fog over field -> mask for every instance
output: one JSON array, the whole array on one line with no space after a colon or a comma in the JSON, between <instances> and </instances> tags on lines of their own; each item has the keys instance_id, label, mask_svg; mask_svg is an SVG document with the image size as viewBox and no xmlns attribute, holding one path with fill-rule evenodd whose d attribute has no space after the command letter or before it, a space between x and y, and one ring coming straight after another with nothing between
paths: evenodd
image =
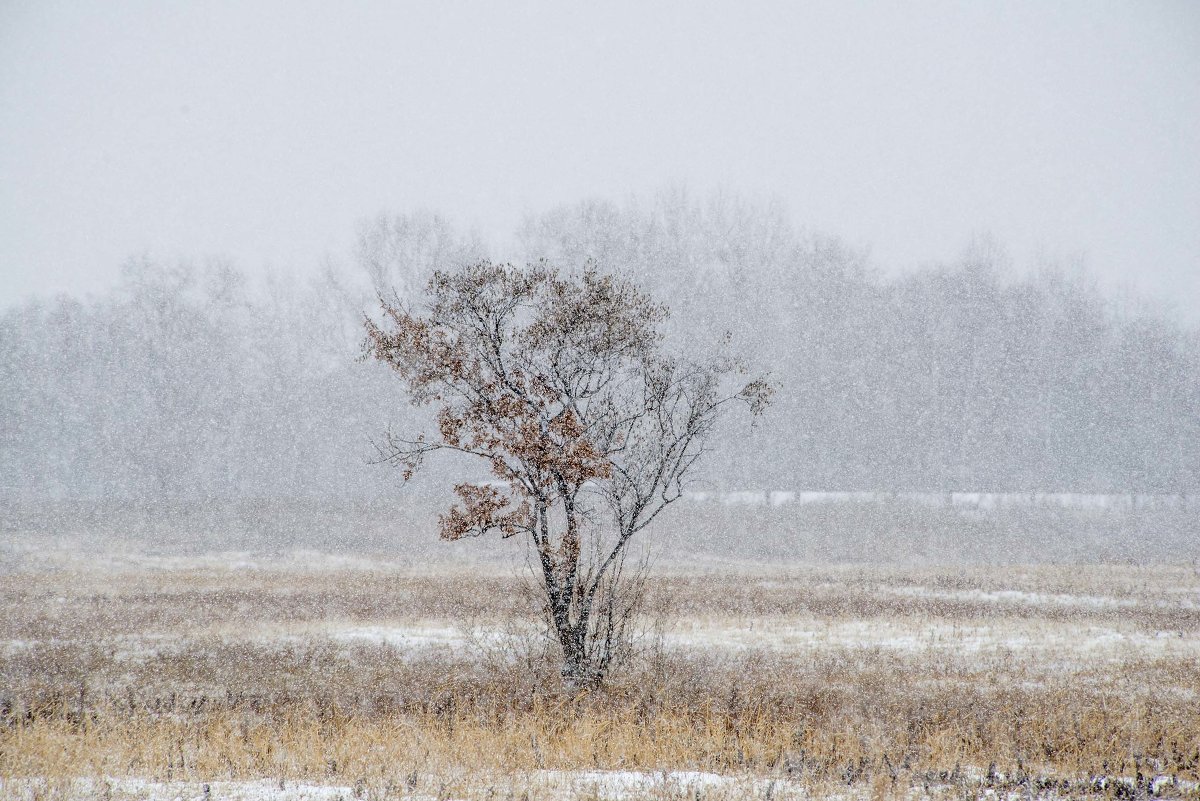
<instances>
[{"instance_id":1,"label":"fog over field","mask_svg":"<svg viewBox=\"0 0 1200 801\"><path fill-rule=\"evenodd\" d=\"M1003 535L1020 559L1070 556L1166 560L1185 555L1194 537L1200 469L1200 334L1159 311L1121 308L1084 277L1050 269L1015 279L999 244L981 239L952 262L896 277L881 275L865 256L832 237L800 234L778 207L727 195L699 197L667 189L646 201L579 201L524 220L516 252L500 253L431 211L379 217L361 223L355 252L314 279L252 278L225 261L159 262L138 258L126 264L116 288L99 295L28 300L3 313L4 497L10 523L48 532L82 516L93 525L152 531L160 516L214 546L269 545L272 532L290 544L387 536L416 541L459 477L480 478L470 465L450 458L402 489L397 473L375 463L372 443L387 427L415 433L435 428L427 410L410 406L385 366L362 362L362 316L376 313L380 291L418 305L428 274L485 257L527 263L543 259L569 272L593 264L626 274L672 310L665 328L667 346L698 354L728 346L779 388L761 421L724 424L680 501L694 535L683 544L709 543L721 552L775 557L788 527L809 538L791 557L826 560L833 544L812 547L813 530L841 526L840 537L890 530L889 558L904 557L906 538L921 556L953 560L956 548L988 552L988 538ZM940 527L948 539L944 552L930 552L920 533Z\"/></svg>"},{"instance_id":2,"label":"fog over field","mask_svg":"<svg viewBox=\"0 0 1200 801\"><path fill-rule=\"evenodd\" d=\"M0 798L340 798L472 799L1095 798L1200 797L1200 121L1200 8L1190 3L619 3L593 8L547 4L261 3L71 5L15 2L0 6Z\"/></svg>"}]
</instances>

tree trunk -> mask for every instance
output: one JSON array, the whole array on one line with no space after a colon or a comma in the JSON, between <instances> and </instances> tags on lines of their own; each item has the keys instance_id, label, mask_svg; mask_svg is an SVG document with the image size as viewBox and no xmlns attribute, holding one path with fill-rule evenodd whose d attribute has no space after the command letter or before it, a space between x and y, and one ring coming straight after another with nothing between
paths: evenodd
<instances>
[{"instance_id":1,"label":"tree trunk","mask_svg":"<svg viewBox=\"0 0 1200 801\"><path fill-rule=\"evenodd\" d=\"M560 633L560 640L563 651L562 677L570 689L575 690L589 689L599 683L604 676L588 658L586 646L586 624L577 624Z\"/></svg>"}]
</instances>

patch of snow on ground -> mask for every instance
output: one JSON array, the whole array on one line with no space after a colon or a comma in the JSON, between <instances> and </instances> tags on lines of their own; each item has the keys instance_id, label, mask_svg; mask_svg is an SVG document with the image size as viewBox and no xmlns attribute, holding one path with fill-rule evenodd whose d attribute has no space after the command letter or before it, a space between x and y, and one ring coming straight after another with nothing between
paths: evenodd
<instances>
[{"instance_id":1,"label":"patch of snow on ground","mask_svg":"<svg viewBox=\"0 0 1200 801\"><path fill-rule=\"evenodd\" d=\"M571 789L573 795L581 792L587 795L600 795L606 798L620 799L634 793L644 794L653 791L665 792L671 797L676 797L680 792L691 793L739 787L749 790L759 784L766 786L766 782L695 771L665 771L661 772L592 770L594 771L543 771L536 775L535 783L551 788Z\"/></svg>"},{"instance_id":2,"label":"patch of snow on ground","mask_svg":"<svg viewBox=\"0 0 1200 801\"><path fill-rule=\"evenodd\" d=\"M351 643L367 643L385 645L401 650L409 650L425 648L462 648L468 641L462 630L451 626L422 625L402 626L372 625L352 625L344 628L332 629L330 633L331 638L337 641Z\"/></svg>"},{"instance_id":3,"label":"patch of snow on ground","mask_svg":"<svg viewBox=\"0 0 1200 801\"><path fill-rule=\"evenodd\" d=\"M1009 652L1076 658L1089 661L1118 661L1133 657L1200 658L1200 631L1145 631L1131 625L1001 618L967 623L900 617L835 620L790 616L744 619L718 617L689 617L665 622L660 643L668 649L712 649L738 652L761 649L783 653L852 649L879 649L903 652L936 652L981 655ZM524 637L520 632L480 627L469 628L443 620L409 621L328 621L258 628L220 628L203 633L227 640L285 644L298 647L328 641L349 645L379 645L394 648L400 655L442 650L494 649L517 643ZM186 646L191 637L182 633L148 633L114 637L115 655L121 659L138 659ZM0 640L0 653L10 654L42 644L31 639Z\"/></svg>"},{"instance_id":4,"label":"patch of snow on ground","mask_svg":"<svg viewBox=\"0 0 1200 801\"><path fill-rule=\"evenodd\" d=\"M899 595L952 601L1020 604L1037 606L1046 605L1083 607L1092 608L1126 608L1138 606L1137 600L1093 595L1052 594L1015 590L998 590L986 591L981 589L959 590L943 590L919 586L883 586L880 590Z\"/></svg>"},{"instance_id":5,"label":"patch of snow on ground","mask_svg":"<svg viewBox=\"0 0 1200 801\"><path fill-rule=\"evenodd\" d=\"M451 801L467 794L476 798L528 797L531 789L537 798L578 801L693 798L737 799L746 798L804 799L817 798L847 801L877 797L869 786L811 787L778 778L721 775L694 771L589 771L540 771L499 776L477 775L469 780L468 790L457 780L458 792L444 787L435 795L389 787L385 796L402 801ZM67 801L101 798L119 801L338 801L378 797L378 787L355 786L272 780L163 782L132 778L52 780L40 779L0 779L0 798L25 801L49 796ZM984 787L976 780L966 784L925 785L923 793L916 784L909 790L909 798L960 798L968 788L975 798L1011 801L1048 801L1073 797L1084 786L1073 787L1065 797L1054 789L1036 791L1028 786L1017 789ZM1198 784L1160 775L1151 781L1149 789L1154 796L1194 793ZM1086 796L1119 786L1133 798L1140 786L1129 777L1104 777L1086 788Z\"/></svg>"},{"instance_id":6,"label":"patch of snow on ground","mask_svg":"<svg viewBox=\"0 0 1200 801\"><path fill-rule=\"evenodd\" d=\"M855 648L907 651L943 651L959 653L982 653L1007 651L1071 652L1090 660L1133 656L1200 656L1200 632L1147 632L1117 627L1023 620L999 620L978 624L962 624L902 618L831 621L784 618L745 621L697 618L674 621L662 638L665 646L682 648L722 648L732 650L764 649L786 651Z\"/></svg>"},{"instance_id":7,"label":"patch of snow on ground","mask_svg":"<svg viewBox=\"0 0 1200 801\"><path fill-rule=\"evenodd\" d=\"M96 780L83 778L64 782L50 782L40 779L0 780L0 796L13 799L40 798L50 793L64 799L106 798L115 801L298 801L341 801L374 796L368 787L271 780L192 782L160 782L134 778L109 778ZM534 789L564 799L589 799L678 798L680 794L723 793L723 797L760 797L765 791L784 790L786 783L771 779L729 776L693 771L588 771L544 771L500 777L477 777L475 785ZM398 794L389 793L388 797L417 801L433 801L434 796L418 792ZM437 798L452 799L459 796L452 793L438 793Z\"/></svg>"},{"instance_id":8,"label":"patch of snow on ground","mask_svg":"<svg viewBox=\"0 0 1200 801\"><path fill-rule=\"evenodd\" d=\"M280 782L276 780L192 782L158 782L132 778L109 778L100 780L78 779L64 786L37 780L0 780L0 796L15 799L32 799L45 797L50 790L53 797L68 799L90 799L105 798L114 801L268 801L346 801L361 796L354 787L293 782ZM410 796L414 801L422 796Z\"/></svg>"}]
</instances>

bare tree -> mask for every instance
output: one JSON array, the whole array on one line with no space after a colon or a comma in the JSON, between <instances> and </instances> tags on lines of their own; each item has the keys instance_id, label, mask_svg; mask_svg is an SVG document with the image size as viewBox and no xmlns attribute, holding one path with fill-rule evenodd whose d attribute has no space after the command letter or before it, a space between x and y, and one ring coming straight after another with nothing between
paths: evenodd
<instances>
[{"instance_id":1,"label":"bare tree","mask_svg":"<svg viewBox=\"0 0 1200 801\"><path fill-rule=\"evenodd\" d=\"M382 299L382 322L366 318L365 356L386 362L401 376L415 404L437 406L438 435L407 437L390 432L377 444L381 461L400 466L407 481L430 452L446 450L482 459L495 480L454 486L459 500L440 520L440 536L449 540L497 532L503 537L528 536L540 567L547 622L563 653L563 676L576 687L598 683L630 644L630 625L638 608L641 568L626 569L629 541L683 494L684 480L706 451L705 442L724 410L739 402L757 419L773 391L762 378L749 379L741 362L722 356L699 360L664 353L659 329L669 313L626 279L599 273L590 265L578 276L564 276L544 263L523 268L480 262L456 272L435 272L428 283L425 310L416 313L398 298Z\"/></svg>"}]
</instances>

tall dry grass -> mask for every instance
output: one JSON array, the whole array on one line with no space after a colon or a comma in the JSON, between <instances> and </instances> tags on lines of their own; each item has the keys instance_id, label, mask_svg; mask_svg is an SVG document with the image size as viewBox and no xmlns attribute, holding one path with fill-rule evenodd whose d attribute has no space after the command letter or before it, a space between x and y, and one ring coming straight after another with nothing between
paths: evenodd
<instances>
[{"instance_id":1,"label":"tall dry grass","mask_svg":"<svg viewBox=\"0 0 1200 801\"><path fill-rule=\"evenodd\" d=\"M886 797L931 784L964 789L1057 788L1071 796L1101 788L1095 777L1168 776L1200 783L1200 662L1166 656L1124 654L1118 659L1061 661L1054 654L996 651L976 656L947 650L901 651L839 644L792 653L710 651L648 647L599 691L573 696L560 683L552 656L519 641L476 648L415 650L311 636L289 641L230 636L238 620L265 627L314 620L372 620L464 615L498 624L526 615L510 578L479 574L442 576L365 573L232 575L218 570L165 577L159 574L20 576L3 587L5 648L0 654L0 779L138 776L157 781L244 779L336 782L385 792L474 793L500 775L545 770L694 770L773 777L801 787L843 786ZM1177 600L1183 574L1057 571L929 573L857 568L722 576L668 575L656 578L653 610L661 616L715 614L753 621L756 615L796 612L827 619L911 617L940 621L992 616L1102 622L1117 616L1137 630L1195 632L1196 608ZM1132 605L984 603L969 594L1016 586L1029 593L1075 592L1129 600ZM895 593L913 585L934 594Z\"/></svg>"}]
</instances>

